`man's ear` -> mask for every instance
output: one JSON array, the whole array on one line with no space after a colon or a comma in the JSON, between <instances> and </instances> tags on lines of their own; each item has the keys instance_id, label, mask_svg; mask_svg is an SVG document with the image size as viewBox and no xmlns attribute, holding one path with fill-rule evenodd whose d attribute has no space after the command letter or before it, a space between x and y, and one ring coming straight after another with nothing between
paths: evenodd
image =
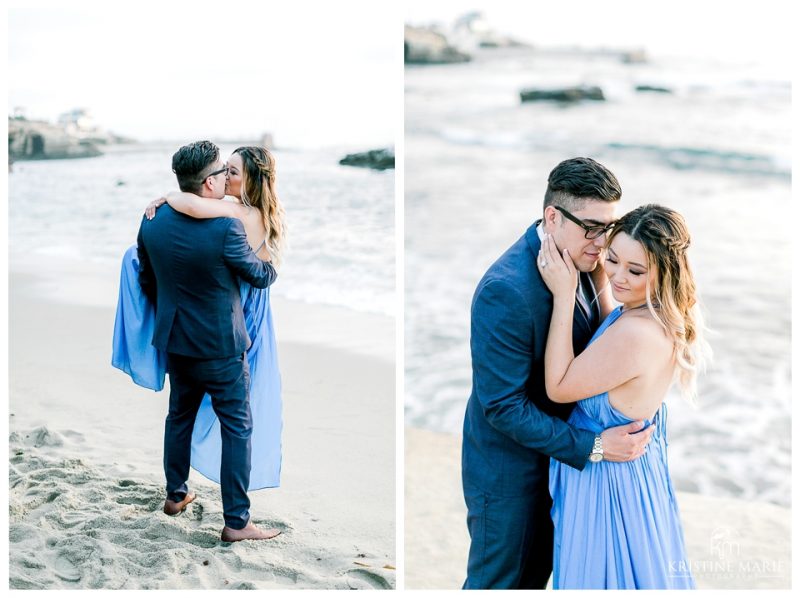
<instances>
[{"instance_id":1,"label":"man's ear","mask_svg":"<svg viewBox=\"0 0 800 598\"><path fill-rule=\"evenodd\" d=\"M543 227L550 229L555 228L557 211L553 205L545 207L543 215Z\"/></svg>"}]
</instances>

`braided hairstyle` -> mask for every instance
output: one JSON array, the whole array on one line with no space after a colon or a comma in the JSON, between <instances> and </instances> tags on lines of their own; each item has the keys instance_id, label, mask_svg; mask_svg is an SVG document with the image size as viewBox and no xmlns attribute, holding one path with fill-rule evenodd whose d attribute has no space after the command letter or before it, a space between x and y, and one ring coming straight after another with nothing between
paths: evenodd
<instances>
[{"instance_id":1,"label":"braided hairstyle","mask_svg":"<svg viewBox=\"0 0 800 598\"><path fill-rule=\"evenodd\" d=\"M266 244L274 265L279 265L285 243L285 235L286 231L284 210L275 191L275 158L266 148L259 146L242 146L232 152L241 156L243 164L243 180L241 194L242 204L260 210L266 232Z\"/></svg>"},{"instance_id":2,"label":"braided hairstyle","mask_svg":"<svg viewBox=\"0 0 800 598\"><path fill-rule=\"evenodd\" d=\"M691 240L684 218L677 211L655 204L641 206L626 214L617 222L608 237L606 248L616 236L623 232L641 244L646 254L649 268L656 271L653 288L648 277L646 301L650 312L673 340L676 363L676 376L682 393L691 403L695 403L697 374L710 356L710 350L703 338L703 322L699 307L697 290L687 255Z\"/></svg>"}]
</instances>

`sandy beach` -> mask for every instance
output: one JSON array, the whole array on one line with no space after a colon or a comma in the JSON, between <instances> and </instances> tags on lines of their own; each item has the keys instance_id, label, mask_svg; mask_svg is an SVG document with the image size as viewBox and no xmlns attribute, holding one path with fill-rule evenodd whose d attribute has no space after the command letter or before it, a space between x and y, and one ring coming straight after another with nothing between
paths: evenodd
<instances>
[{"instance_id":1,"label":"sandy beach","mask_svg":"<svg viewBox=\"0 0 800 598\"><path fill-rule=\"evenodd\" d=\"M288 301L272 300L283 385L284 416L282 487L250 493L254 523L282 529L282 535L269 542L224 543L218 538L223 524L220 488L193 471L189 483L199 496L183 515L172 518L163 514L162 442L168 390L156 393L136 386L109 362L119 271L111 266L47 260L24 261L12 259L10 265L10 481L10 588L24 589L146 589L393 588L395 584L395 427L394 322L392 318Z\"/></svg>"},{"instance_id":2,"label":"sandy beach","mask_svg":"<svg viewBox=\"0 0 800 598\"><path fill-rule=\"evenodd\" d=\"M773 504L712 497L677 492L689 558L698 589L791 589L791 511ZM460 459L461 441L460 437L412 428L405 428L405 587L409 589L458 589L463 584L469 544L460 475Z\"/></svg>"}]
</instances>

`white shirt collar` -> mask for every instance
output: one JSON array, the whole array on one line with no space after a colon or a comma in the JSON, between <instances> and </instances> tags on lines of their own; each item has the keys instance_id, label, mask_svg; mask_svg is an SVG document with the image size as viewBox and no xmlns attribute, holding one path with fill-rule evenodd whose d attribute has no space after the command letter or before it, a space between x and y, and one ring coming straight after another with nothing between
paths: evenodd
<instances>
[{"instance_id":1,"label":"white shirt collar","mask_svg":"<svg viewBox=\"0 0 800 598\"><path fill-rule=\"evenodd\" d=\"M587 292L583 284L578 284L577 291L578 294L584 302L588 303ZM543 220L537 227L537 233L540 240L541 241L545 240L544 239ZM590 279L589 280L592 290L594 294L594 286ZM579 278L585 278L579 274ZM588 311L588 306L586 308Z\"/></svg>"}]
</instances>

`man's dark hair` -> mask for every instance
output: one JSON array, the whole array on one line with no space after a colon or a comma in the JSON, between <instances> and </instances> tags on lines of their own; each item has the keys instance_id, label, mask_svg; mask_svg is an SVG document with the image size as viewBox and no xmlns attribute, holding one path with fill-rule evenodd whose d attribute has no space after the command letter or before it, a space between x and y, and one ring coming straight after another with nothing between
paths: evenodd
<instances>
[{"instance_id":1,"label":"man's dark hair","mask_svg":"<svg viewBox=\"0 0 800 598\"><path fill-rule=\"evenodd\" d=\"M587 200L595 200L611 202L619 200L622 192L619 183L614 175L605 167L591 158L579 157L563 161L552 170L548 178L548 185L544 200L544 207L557 205L571 211L581 209Z\"/></svg>"},{"instance_id":2,"label":"man's dark hair","mask_svg":"<svg viewBox=\"0 0 800 598\"><path fill-rule=\"evenodd\" d=\"M185 192L198 193L202 188L203 183L208 173L208 167L216 162L219 158L219 148L212 142L206 140L195 142L181 147L172 157L172 170L176 175L180 190Z\"/></svg>"}]
</instances>

